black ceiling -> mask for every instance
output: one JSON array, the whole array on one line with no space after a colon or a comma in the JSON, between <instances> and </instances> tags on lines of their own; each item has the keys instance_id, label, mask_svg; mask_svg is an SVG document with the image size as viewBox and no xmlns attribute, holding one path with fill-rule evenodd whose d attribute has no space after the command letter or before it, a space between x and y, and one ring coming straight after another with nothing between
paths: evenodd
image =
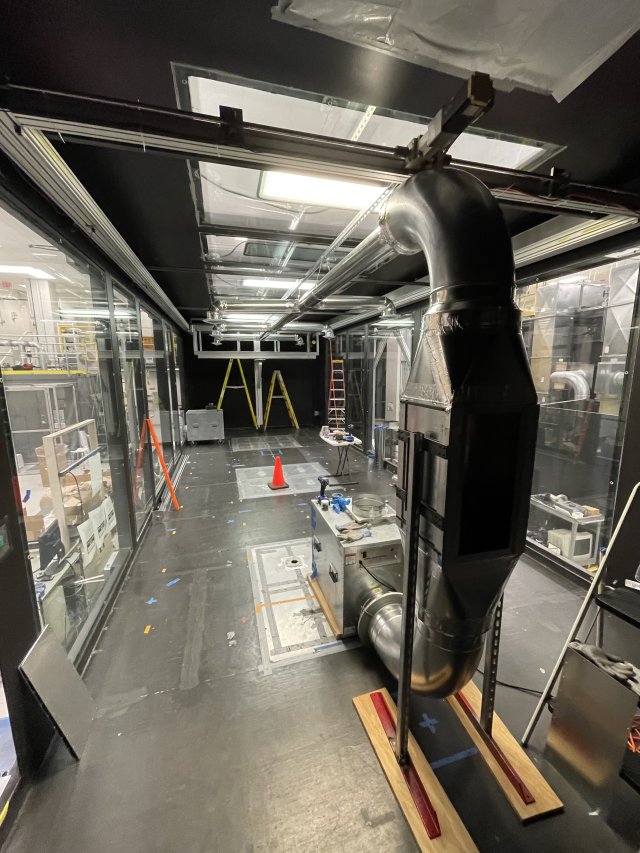
<instances>
[{"instance_id":1,"label":"black ceiling","mask_svg":"<svg viewBox=\"0 0 640 853\"><path fill-rule=\"evenodd\" d=\"M0 41L0 79L17 84L117 98L168 107L177 107L170 62L175 61L415 114L431 115L458 90L461 80L270 20L270 0L193 0L171 4L150 0L47 0L4 0ZM498 94L494 108L480 123L488 129L542 140L567 147L554 161L578 180L640 190L640 88L640 34L629 40L613 57L559 105L553 98L519 90ZM202 268L201 251L185 162L154 155L65 143L58 149L143 261L148 267ZM208 302L203 272L153 272L155 277L186 315L199 315ZM384 276L395 280L423 270L401 258ZM511 217L512 227L517 231L537 220Z\"/></svg>"}]
</instances>

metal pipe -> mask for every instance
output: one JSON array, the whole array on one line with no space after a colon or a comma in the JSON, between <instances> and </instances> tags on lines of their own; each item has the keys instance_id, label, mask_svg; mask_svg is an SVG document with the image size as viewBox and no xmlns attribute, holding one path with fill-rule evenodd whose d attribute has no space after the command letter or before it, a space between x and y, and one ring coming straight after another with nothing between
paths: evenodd
<instances>
[{"instance_id":1,"label":"metal pipe","mask_svg":"<svg viewBox=\"0 0 640 853\"><path fill-rule=\"evenodd\" d=\"M301 311L310 311L324 299L339 293L341 288L345 287L357 276L363 273L366 269L375 264L381 263L392 258L397 252L383 239L379 228L377 228L322 278L313 289L304 292L298 301L298 305ZM277 331L287 324L295 315L289 314L282 317L273 324L271 329Z\"/></svg>"},{"instance_id":2,"label":"metal pipe","mask_svg":"<svg viewBox=\"0 0 640 853\"><path fill-rule=\"evenodd\" d=\"M557 382L570 386L574 393L574 400L590 399L591 393L591 389L583 371L561 370L550 373L550 379L551 383Z\"/></svg>"},{"instance_id":3,"label":"metal pipe","mask_svg":"<svg viewBox=\"0 0 640 853\"><path fill-rule=\"evenodd\" d=\"M462 689L477 668L496 605L524 544L537 421L537 400L520 331L518 310L513 303L514 265L509 232L495 200L480 181L452 168L421 172L392 193L381 218L380 233L398 254L424 253L429 267L431 286L430 308L424 318L422 335L403 396L401 422L406 437L422 432L426 443L440 448L428 475L412 488L410 481L398 494L398 513L409 549L417 534L420 538L415 632L411 649L402 651L402 619L411 615L396 592L371 591L362 598L358 632L362 641L371 643L394 676L402 672L411 650L411 687L417 691L443 697ZM503 435L505 446L500 449L509 462L495 466L495 478L488 478L482 463L487 457L486 438L500 442L497 432ZM511 493L503 503L477 491L497 488L498 477ZM488 501L495 516L480 526L478 502ZM400 463L399 481L404 483L407 460ZM500 530L500 539L493 539L493 530ZM416 498L421 517L416 522Z\"/></svg>"},{"instance_id":4,"label":"metal pipe","mask_svg":"<svg viewBox=\"0 0 640 853\"><path fill-rule=\"evenodd\" d=\"M258 298L248 299L220 296L215 299L215 305L222 310L268 311L294 313L299 314L303 309L297 300L264 299ZM374 306L382 311L388 303L384 298L368 296L341 295L327 297L315 305L313 310L352 310L369 306Z\"/></svg>"}]
</instances>

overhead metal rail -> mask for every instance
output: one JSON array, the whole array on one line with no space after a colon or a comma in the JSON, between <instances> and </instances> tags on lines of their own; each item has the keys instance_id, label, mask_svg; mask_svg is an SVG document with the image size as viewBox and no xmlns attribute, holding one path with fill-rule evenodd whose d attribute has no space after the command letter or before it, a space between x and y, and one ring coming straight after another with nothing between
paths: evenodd
<instances>
[{"instance_id":1,"label":"overhead metal rail","mask_svg":"<svg viewBox=\"0 0 640 853\"><path fill-rule=\"evenodd\" d=\"M124 101L5 84L0 87L0 108L9 114L17 130L30 129L71 141L83 142L260 169L282 168L329 177L392 184L402 183L411 174L412 152L408 146L386 147L243 122L240 111L226 110L224 118ZM501 203L601 216L626 212L640 213L640 198L637 194L579 183L557 169L547 174L490 166L451 158L448 163L481 179Z\"/></svg>"},{"instance_id":2,"label":"overhead metal rail","mask_svg":"<svg viewBox=\"0 0 640 853\"><path fill-rule=\"evenodd\" d=\"M293 231L251 227L246 227L242 225L228 225L209 223L201 223L198 227L198 231L204 235L223 237L244 237L247 241L268 242L283 242L322 247L330 245L335 238L328 235L320 235L297 230ZM355 238L347 238L341 242L341 248L354 248L359 241Z\"/></svg>"},{"instance_id":3,"label":"overhead metal rail","mask_svg":"<svg viewBox=\"0 0 640 853\"><path fill-rule=\"evenodd\" d=\"M36 130L28 128L17 128L9 115L0 111L0 147L7 155L34 183L49 198L136 284L183 330L188 330L188 324L166 294L109 219L44 135Z\"/></svg>"}]
</instances>

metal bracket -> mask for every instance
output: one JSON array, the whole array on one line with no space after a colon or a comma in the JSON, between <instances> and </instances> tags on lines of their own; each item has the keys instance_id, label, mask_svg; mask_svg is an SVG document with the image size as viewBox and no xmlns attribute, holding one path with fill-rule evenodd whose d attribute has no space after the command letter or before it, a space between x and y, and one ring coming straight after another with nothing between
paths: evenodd
<instances>
[{"instance_id":1,"label":"metal bracket","mask_svg":"<svg viewBox=\"0 0 640 853\"><path fill-rule=\"evenodd\" d=\"M219 108L219 116L226 124L226 137L230 145L234 143L241 144L244 142L244 126L243 113L242 109L221 105Z\"/></svg>"},{"instance_id":2,"label":"metal bracket","mask_svg":"<svg viewBox=\"0 0 640 853\"><path fill-rule=\"evenodd\" d=\"M465 129L474 123L492 107L494 100L494 89L490 76L484 73L476 72L466 82L451 100L441 108L431 121L425 133L409 142L409 151L405 161L406 170L416 172L428 167L443 165L445 153Z\"/></svg>"}]
</instances>

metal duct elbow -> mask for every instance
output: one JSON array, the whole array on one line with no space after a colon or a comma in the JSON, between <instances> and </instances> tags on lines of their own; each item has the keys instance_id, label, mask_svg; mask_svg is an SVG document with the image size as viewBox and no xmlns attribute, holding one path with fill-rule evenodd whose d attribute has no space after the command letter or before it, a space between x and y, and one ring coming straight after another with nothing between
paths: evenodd
<instances>
[{"instance_id":1,"label":"metal duct elbow","mask_svg":"<svg viewBox=\"0 0 640 853\"><path fill-rule=\"evenodd\" d=\"M551 373L550 378L551 383L561 383L570 387L574 393L574 400L590 399L591 391L589 384L583 371L562 370Z\"/></svg>"},{"instance_id":2,"label":"metal duct elbow","mask_svg":"<svg viewBox=\"0 0 640 853\"><path fill-rule=\"evenodd\" d=\"M390 196L380 224L381 235L399 253L425 252L431 280L431 300L401 403L397 514L405 539L405 575L417 570L416 597L411 684L414 690L442 698L463 688L477 668L494 610L525 543L538 414L537 398L520 329L520 314L513 302L514 268L510 237L499 207L486 187L477 179L453 169L440 169L416 174ZM403 600L398 591L377 589L361 599L358 633L363 641L372 644L392 674L399 675ZM422 456L416 469L416 453Z\"/></svg>"},{"instance_id":3,"label":"metal duct elbow","mask_svg":"<svg viewBox=\"0 0 640 853\"><path fill-rule=\"evenodd\" d=\"M431 284L431 303L449 307L468 299L474 305L486 303L511 305L514 282L514 263L510 237L502 214L495 200L485 185L471 175L455 169L449 168L418 173L395 191L388 199L380 224L381 236L400 254L414 254L422 250L427 262Z\"/></svg>"}]
</instances>

